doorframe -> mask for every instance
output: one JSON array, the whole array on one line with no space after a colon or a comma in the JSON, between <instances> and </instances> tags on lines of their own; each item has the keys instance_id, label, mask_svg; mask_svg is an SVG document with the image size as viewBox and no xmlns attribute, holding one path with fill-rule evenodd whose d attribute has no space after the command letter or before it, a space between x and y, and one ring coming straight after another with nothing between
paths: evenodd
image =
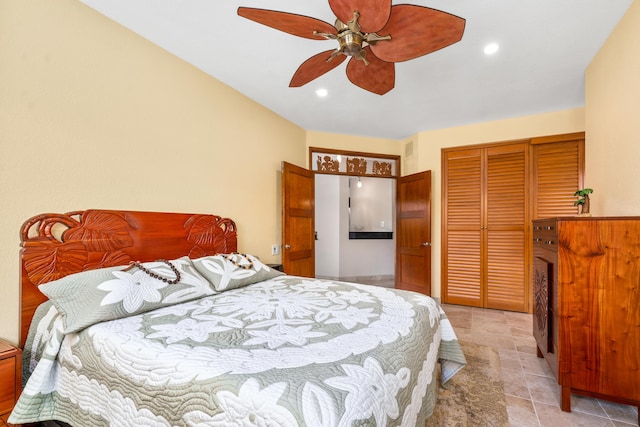
<instances>
[{"instance_id":1,"label":"doorframe","mask_svg":"<svg viewBox=\"0 0 640 427\"><path fill-rule=\"evenodd\" d=\"M393 201L394 207L394 233L397 225L396 211L398 183L398 180L401 176L401 156L375 153L316 147L308 147L308 167L314 176L314 182L316 174L331 175L368 177L379 178L389 178L394 179L394 188L396 196ZM365 168L364 172L356 167L351 170L342 171L338 168L336 171L336 163L348 162L349 159L354 159L359 158L370 159L374 161L381 160L387 163L393 162L390 174L374 173L367 173ZM394 278L397 273L397 266L394 261ZM315 163L316 169L314 169L314 156L318 156ZM394 260L396 256L397 247L393 254ZM320 156L329 156L327 158Z\"/></svg>"}]
</instances>

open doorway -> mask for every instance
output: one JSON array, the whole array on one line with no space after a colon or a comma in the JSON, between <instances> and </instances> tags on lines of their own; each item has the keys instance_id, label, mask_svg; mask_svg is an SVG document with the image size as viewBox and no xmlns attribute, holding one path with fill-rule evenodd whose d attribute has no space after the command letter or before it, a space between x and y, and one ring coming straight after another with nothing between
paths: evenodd
<instances>
[{"instance_id":1,"label":"open doorway","mask_svg":"<svg viewBox=\"0 0 640 427\"><path fill-rule=\"evenodd\" d=\"M315 253L316 277L394 287L395 273L395 235L394 230L395 218L396 178L362 177L322 174L315 174L315 228L316 232Z\"/></svg>"},{"instance_id":2,"label":"open doorway","mask_svg":"<svg viewBox=\"0 0 640 427\"><path fill-rule=\"evenodd\" d=\"M314 172L315 190L315 257L316 277L363 283L371 283L394 288L395 272L395 223L396 179L400 173L400 156L346 151L310 147L309 168Z\"/></svg>"},{"instance_id":3,"label":"open doorway","mask_svg":"<svg viewBox=\"0 0 640 427\"><path fill-rule=\"evenodd\" d=\"M400 157L319 149L310 147L309 170L283 162L282 196L283 202L283 270L289 274L310 277L318 277L315 267L316 261L316 222L315 176L322 174L350 177L394 178L396 197L390 203L395 203L394 231L391 240L395 240L395 253L385 259L394 261L394 288L412 290L431 296L431 171L425 171L405 176L400 176L399 165ZM359 258L367 263L369 275L377 259L364 255ZM333 217L333 229L339 231L341 227L339 217ZM335 245L324 251L335 256L335 252L340 253L339 246ZM340 271L334 269L328 277L344 277ZM357 253L363 253L362 249L370 246L365 243L353 250Z\"/></svg>"}]
</instances>

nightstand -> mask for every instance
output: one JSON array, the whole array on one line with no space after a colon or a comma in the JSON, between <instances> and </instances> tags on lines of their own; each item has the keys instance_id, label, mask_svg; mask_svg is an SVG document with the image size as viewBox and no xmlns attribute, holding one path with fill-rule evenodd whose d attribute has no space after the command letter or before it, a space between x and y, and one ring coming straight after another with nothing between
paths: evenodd
<instances>
[{"instance_id":1,"label":"nightstand","mask_svg":"<svg viewBox=\"0 0 640 427\"><path fill-rule=\"evenodd\" d=\"M282 264L267 264L270 268L275 269L275 270L283 272L283 268Z\"/></svg>"},{"instance_id":2,"label":"nightstand","mask_svg":"<svg viewBox=\"0 0 640 427\"><path fill-rule=\"evenodd\" d=\"M21 392L22 372L22 351L19 349L0 339L0 426L8 425L6 422Z\"/></svg>"}]
</instances>

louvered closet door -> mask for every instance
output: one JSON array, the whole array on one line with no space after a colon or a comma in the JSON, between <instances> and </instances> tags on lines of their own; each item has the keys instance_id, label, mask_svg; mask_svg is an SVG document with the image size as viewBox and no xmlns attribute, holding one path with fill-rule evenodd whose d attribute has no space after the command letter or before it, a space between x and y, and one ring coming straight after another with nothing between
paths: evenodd
<instances>
[{"instance_id":1,"label":"louvered closet door","mask_svg":"<svg viewBox=\"0 0 640 427\"><path fill-rule=\"evenodd\" d=\"M584 157L584 133L579 133L552 137L532 139L534 174L533 197L533 219L549 218L560 216L572 216L578 214L578 208L572 204L577 200L573 193L583 187Z\"/></svg>"},{"instance_id":2,"label":"louvered closet door","mask_svg":"<svg viewBox=\"0 0 640 427\"><path fill-rule=\"evenodd\" d=\"M505 144L493 144L480 147L443 150L442 283L442 300L448 303L527 312L532 303L529 273L532 255L530 223L532 219L576 214L574 191L583 187L584 161L584 133L533 138L530 142L517 142Z\"/></svg>"},{"instance_id":3,"label":"louvered closet door","mask_svg":"<svg viewBox=\"0 0 640 427\"><path fill-rule=\"evenodd\" d=\"M482 231L483 187L482 181L483 169L483 151L478 149L443 152L443 171L444 183L443 194L444 198L442 274L442 298L445 303L482 307L483 303L482 286L482 257L483 235Z\"/></svg>"},{"instance_id":4,"label":"louvered closet door","mask_svg":"<svg viewBox=\"0 0 640 427\"><path fill-rule=\"evenodd\" d=\"M484 148L443 152L444 205L443 220L443 260L442 269L443 285L442 298L447 303L519 311L526 311L528 307L528 282L527 277L528 253L526 249L529 200L529 170L528 147L527 143L513 143Z\"/></svg>"},{"instance_id":5,"label":"louvered closet door","mask_svg":"<svg viewBox=\"0 0 640 427\"><path fill-rule=\"evenodd\" d=\"M486 221L482 228L486 234L486 281L484 307L517 311L527 311L529 282L526 275L528 262L526 246L528 242L527 235L528 213L528 180L529 174L528 145L523 143L487 148L486 189Z\"/></svg>"}]
</instances>

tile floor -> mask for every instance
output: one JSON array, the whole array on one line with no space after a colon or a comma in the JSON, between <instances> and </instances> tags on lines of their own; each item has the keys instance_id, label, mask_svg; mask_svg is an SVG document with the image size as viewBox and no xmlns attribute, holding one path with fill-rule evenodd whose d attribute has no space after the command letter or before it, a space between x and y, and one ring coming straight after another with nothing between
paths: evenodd
<instances>
[{"instance_id":1,"label":"tile floor","mask_svg":"<svg viewBox=\"0 0 640 427\"><path fill-rule=\"evenodd\" d=\"M638 408L597 399L572 395L572 413L562 412L559 407L560 390L554 377L545 360L537 358L535 341L532 335L532 315L526 314L453 305L442 305L460 340L496 347L500 356L506 401L511 427L540 426L544 427L571 426L618 427L638 425Z\"/></svg>"}]
</instances>

